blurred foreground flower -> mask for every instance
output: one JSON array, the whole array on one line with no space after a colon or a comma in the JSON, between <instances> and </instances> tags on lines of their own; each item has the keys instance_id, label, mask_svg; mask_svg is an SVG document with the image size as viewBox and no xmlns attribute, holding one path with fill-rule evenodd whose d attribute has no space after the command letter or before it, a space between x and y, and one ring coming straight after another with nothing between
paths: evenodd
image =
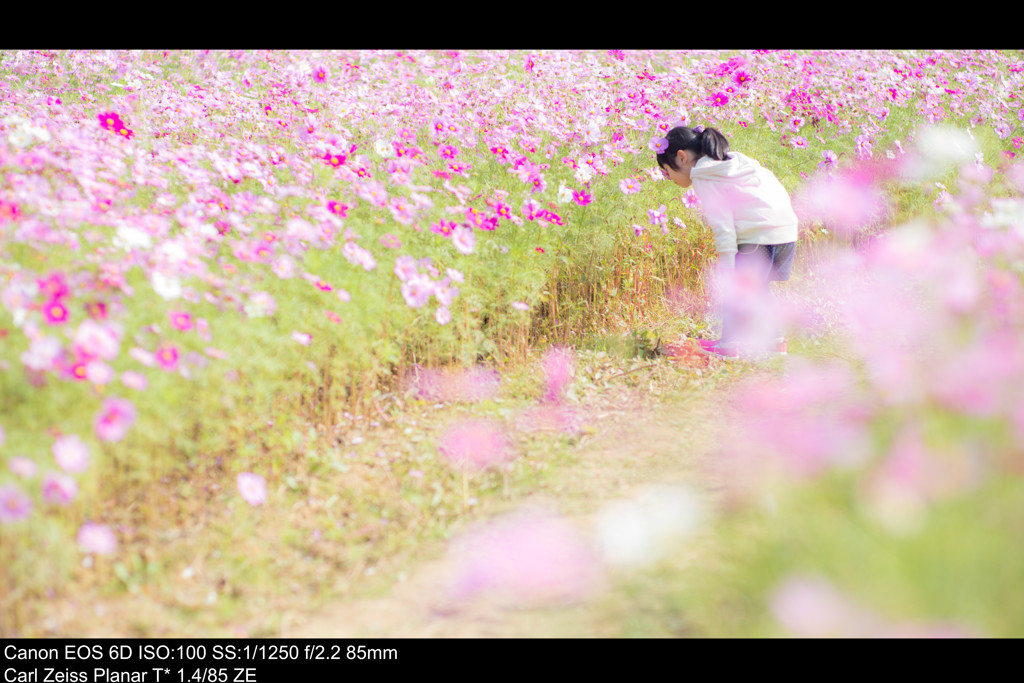
<instances>
[{"instance_id":1,"label":"blurred foreground flower","mask_svg":"<svg viewBox=\"0 0 1024 683\"><path fill-rule=\"evenodd\" d=\"M702 516L702 507L696 493L689 487L682 485L659 485L646 488L627 500L613 502L604 506L597 516L596 525L596 534L603 559L611 565L641 566L655 561L674 548L675 544L691 535L699 524Z\"/></svg>"},{"instance_id":2,"label":"blurred foreground flower","mask_svg":"<svg viewBox=\"0 0 1024 683\"><path fill-rule=\"evenodd\" d=\"M0 522L5 523L13 522L26 517L30 514L32 507L32 499L18 488L12 485L0 486Z\"/></svg>"},{"instance_id":3,"label":"blurred foreground flower","mask_svg":"<svg viewBox=\"0 0 1024 683\"><path fill-rule=\"evenodd\" d=\"M576 528L566 520L553 515L534 513L521 513L490 523L453 542L449 557L454 568L449 587L449 595L456 600L466 600L481 594L505 598L516 604L572 601L584 598L593 593L601 585L602 575L599 559Z\"/></svg>"},{"instance_id":4,"label":"blurred foreground flower","mask_svg":"<svg viewBox=\"0 0 1024 683\"><path fill-rule=\"evenodd\" d=\"M546 390L544 399L555 403L561 399L575 371L575 361L573 353L570 349L556 347L548 350L545 354L542 363Z\"/></svg>"},{"instance_id":5,"label":"blurred foreground flower","mask_svg":"<svg viewBox=\"0 0 1024 683\"><path fill-rule=\"evenodd\" d=\"M506 431L499 425L489 420L468 420L451 426L442 436L439 448L441 455L453 465L473 470L480 470L507 462L516 456Z\"/></svg>"},{"instance_id":6,"label":"blurred foreground flower","mask_svg":"<svg viewBox=\"0 0 1024 683\"><path fill-rule=\"evenodd\" d=\"M100 554L113 554L117 547L117 538L109 526L95 523L84 523L77 534L77 542L82 552Z\"/></svg>"},{"instance_id":7,"label":"blurred foreground flower","mask_svg":"<svg viewBox=\"0 0 1024 683\"><path fill-rule=\"evenodd\" d=\"M962 638L976 636L971 630L955 624L922 624L887 621L838 592L827 582L818 578L792 577L775 591L770 600L771 611L782 627L792 636L810 638L838 637L843 638Z\"/></svg>"},{"instance_id":8,"label":"blurred foreground flower","mask_svg":"<svg viewBox=\"0 0 1024 683\"><path fill-rule=\"evenodd\" d=\"M89 453L86 445L77 435L66 435L58 438L51 449L58 465L67 472L81 472L87 469L89 461Z\"/></svg>"},{"instance_id":9,"label":"blurred foreground flower","mask_svg":"<svg viewBox=\"0 0 1024 683\"><path fill-rule=\"evenodd\" d=\"M500 388L501 378L496 371L481 367L475 366L467 369L457 368L445 368L439 369L415 367L405 375L403 383L405 391L414 393L416 398L421 400L443 402L475 402L493 398Z\"/></svg>"},{"instance_id":10,"label":"blurred foreground flower","mask_svg":"<svg viewBox=\"0 0 1024 683\"><path fill-rule=\"evenodd\" d=\"M236 482L238 490L243 499L251 505L256 506L264 504L267 498L267 489L265 479L261 476L248 472L238 474Z\"/></svg>"},{"instance_id":11,"label":"blurred foreground flower","mask_svg":"<svg viewBox=\"0 0 1024 683\"><path fill-rule=\"evenodd\" d=\"M884 217L886 209L885 195L877 189L865 173L825 174L813 179L804 185L793 199L794 210L803 222L820 221L827 227L843 234L850 234L879 221Z\"/></svg>"}]
</instances>

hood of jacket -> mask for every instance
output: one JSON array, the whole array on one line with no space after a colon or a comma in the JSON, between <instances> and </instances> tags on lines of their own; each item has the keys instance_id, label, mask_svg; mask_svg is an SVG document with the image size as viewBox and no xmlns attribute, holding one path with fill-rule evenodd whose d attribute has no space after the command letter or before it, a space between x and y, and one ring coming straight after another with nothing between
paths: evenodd
<instances>
[{"instance_id":1,"label":"hood of jacket","mask_svg":"<svg viewBox=\"0 0 1024 683\"><path fill-rule=\"evenodd\" d=\"M705 157L699 159L690 172L691 179L714 181L726 181L741 185L761 185L761 179L757 176L761 166L757 161L737 152L730 151L725 160L716 160Z\"/></svg>"}]
</instances>

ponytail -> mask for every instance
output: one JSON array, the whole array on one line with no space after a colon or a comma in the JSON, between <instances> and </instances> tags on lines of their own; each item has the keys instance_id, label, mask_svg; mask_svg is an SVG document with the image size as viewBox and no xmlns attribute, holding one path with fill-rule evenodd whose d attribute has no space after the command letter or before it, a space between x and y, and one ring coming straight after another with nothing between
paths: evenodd
<instances>
[{"instance_id":1,"label":"ponytail","mask_svg":"<svg viewBox=\"0 0 1024 683\"><path fill-rule=\"evenodd\" d=\"M700 126L693 128L681 126L672 129L666 134L667 148L657 156L658 166L667 165L676 170L676 154L679 149L693 151L698 157L705 156L715 160L725 160L730 148L727 140L717 129Z\"/></svg>"}]
</instances>

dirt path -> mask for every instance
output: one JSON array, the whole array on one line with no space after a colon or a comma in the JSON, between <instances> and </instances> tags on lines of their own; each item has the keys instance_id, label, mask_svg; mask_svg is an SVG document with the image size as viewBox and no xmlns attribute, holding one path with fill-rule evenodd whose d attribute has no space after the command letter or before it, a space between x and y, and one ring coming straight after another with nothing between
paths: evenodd
<instances>
[{"instance_id":1,"label":"dirt path","mask_svg":"<svg viewBox=\"0 0 1024 683\"><path fill-rule=\"evenodd\" d=\"M419 561L411 566L379 567L382 577L390 585L382 596L347 600L318 609L283 615L281 637L462 637L615 637L619 627L601 611L601 597L554 605L526 607L514 601L492 596L457 602L447 596L451 570L442 544L418 552ZM707 481L701 467L712 450L718 428L716 391L698 390L687 400L663 404L656 402L592 414L590 422L596 429L578 444L579 460L559 473L553 490L535 494L521 504L555 510L587 538L594 538L595 519L604 504L629 498L655 484L687 484L699 493L707 490ZM604 575L614 581L615 571Z\"/></svg>"}]
</instances>

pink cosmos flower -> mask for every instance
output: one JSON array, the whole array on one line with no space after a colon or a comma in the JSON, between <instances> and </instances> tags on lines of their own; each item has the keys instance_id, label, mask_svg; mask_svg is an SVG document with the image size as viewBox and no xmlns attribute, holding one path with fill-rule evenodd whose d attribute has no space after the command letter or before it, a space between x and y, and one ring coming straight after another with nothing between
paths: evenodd
<instances>
[{"instance_id":1,"label":"pink cosmos flower","mask_svg":"<svg viewBox=\"0 0 1024 683\"><path fill-rule=\"evenodd\" d=\"M114 374L113 368L105 362L98 360L92 360L85 364L84 369L84 375L86 380L95 385L105 385L112 381Z\"/></svg>"},{"instance_id":2,"label":"pink cosmos flower","mask_svg":"<svg viewBox=\"0 0 1024 683\"><path fill-rule=\"evenodd\" d=\"M473 470L481 470L510 461L515 455L512 444L503 428L496 423L486 420L468 420L450 427L442 436L439 448L441 455L453 465L457 467L463 467Z\"/></svg>"},{"instance_id":3,"label":"pink cosmos flower","mask_svg":"<svg viewBox=\"0 0 1024 683\"><path fill-rule=\"evenodd\" d=\"M511 306L515 309L521 311L529 311L531 307L527 304L528 303L517 301L511 303Z\"/></svg>"},{"instance_id":4,"label":"pink cosmos flower","mask_svg":"<svg viewBox=\"0 0 1024 683\"><path fill-rule=\"evenodd\" d=\"M304 346L310 346L312 338L310 334L306 333L302 333L297 331L292 331L291 338L298 343Z\"/></svg>"},{"instance_id":5,"label":"pink cosmos flower","mask_svg":"<svg viewBox=\"0 0 1024 683\"><path fill-rule=\"evenodd\" d=\"M699 209L701 205L700 199L694 190L691 188L684 193L683 200L684 205L689 209L694 210Z\"/></svg>"},{"instance_id":6,"label":"pink cosmos flower","mask_svg":"<svg viewBox=\"0 0 1024 683\"><path fill-rule=\"evenodd\" d=\"M0 199L0 222L13 221L20 217L21 212L17 204Z\"/></svg>"},{"instance_id":7,"label":"pink cosmos flower","mask_svg":"<svg viewBox=\"0 0 1024 683\"><path fill-rule=\"evenodd\" d=\"M271 271L281 279L289 279L293 277L296 271L294 259L286 254L281 254L271 263Z\"/></svg>"},{"instance_id":8,"label":"pink cosmos flower","mask_svg":"<svg viewBox=\"0 0 1024 683\"><path fill-rule=\"evenodd\" d=\"M619 185L620 190L625 194L632 194L638 192L640 189L640 184L635 178L631 177L622 180Z\"/></svg>"},{"instance_id":9,"label":"pink cosmos flower","mask_svg":"<svg viewBox=\"0 0 1024 683\"><path fill-rule=\"evenodd\" d=\"M250 472L245 472L238 474L236 481L237 489L244 500L252 506L259 506L264 504L267 499L267 487L265 479L261 476Z\"/></svg>"},{"instance_id":10,"label":"pink cosmos flower","mask_svg":"<svg viewBox=\"0 0 1024 683\"><path fill-rule=\"evenodd\" d=\"M668 142L666 138L658 136L655 136L650 139L648 143L648 148L657 154L660 154L666 150L668 146Z\"/></svg>"},{"instance_id":11,"label":"pink cosmos flower","mask_svg":"<svg viewBox=\"0 0 1024 683\"><path fill-rule=\"evenodd\" d=\"M717 107L723 106L729 102L729 98L726 93L720 91L711 96L710 101L710 105Z\"/></svg>"},{"instance_id":12,"label":"pink cosmos flower","mask_svg":"<svg viewBox=\"0 0 1024 683\"><path fill-rule=\"evenodd\" d=\"M869 636L873 630L874 620L870 614L839 593L832 586L821 580L795 576L782 585L771 599L771 610L783 627L794 636L812 638L853 636L851 635Z\"/></svg>"},{"instance_id":13,"label":"pink cosmos flower","mask_svg":"<svg viewBox=\"0 0 1024 683\"><path fill-rule=\"evenodd\" d=\"M68 505L77 497L78 491L77 484L73 478L64 474L50 472L44 478L42 484L43 497L47 502L62 505Z\"/></svg>"},{"instance_id":14,"label":"pink cosmos flower","mask_svg":"<svg viewBox=\"0 0 1024 683\"><path fill-rule=\"evenodd\" d=\"M387 248L396 249L401 248L402 244L401 240L396 236L390 233L388 233L380 237L379 242Z\"/></svg>"},{"instance_id":15,"label":"pink cosmos flower","mask_svg":"<svg viewBox=\"0 0 1024 683\"><path fill-rule=\"evenodd\" d=\"M569 349L559 348L552 348L546 353L542 362L542 366L546 388L545 399L551 401L558 401L571 380L575 363L573 354Z\"/></svg>"},{"instance_id":16,"label":"pink cosmos flower","mask_svg":"<svg viewBox=\"0 0 1024 683\"><path fill-rule=\"evenodd\" d=\"M87 445L76 435L65 435L56 439L52 448L53 455L58 465L65 471L71 473L83 472L88 468L89 460L89 453Z\"/></svg>"},{"instance_id":17,"label":"pink cosmos flower","mask_svg":"<svg viewBox=\"0 0 1024 683\"><path fill-rule=\"evenodd\" d=\"M451 240L457 251L463 254L473 254L475 246L475 235L472 230L463 226L457 226L453 230Z\"/></svg>"},{"instance_id":18,"label":"pink cosmos flower","mask_svg":"<svg viewBox=\"0 0 1024 683\"><path fill-rule=\"evenodd\" d=\"M178 350L173 344L165 343L159 346L156 350L154 356L156 363L163 369L167 371L172 371L176 370L178 366L179 354Z\"/></svg>"},{"instance_id":19,"label":"pink cosmos flower","mask_svg":"<svg viewBox=\"0 0 1024 683\"><path fill-rule=\"evenodd\" d=\"M802 187L793 199L794 211L807 222L817 220L842 233L851 233L880 219L885 213L885 197L865 175L849 174L837 175L833 174L812 179Z\"/></svg>"},{"instance_id":20,"label":"pink cosmos flower","mask_svg":"<svg viewBox=\"0 0 1024 683\"><path fill-rule=\"evenodd\" d=\"M27 368L37 372L49 370L57 363L63 353L59 339L52 337L39 337L32 340L28 350L22 353L20 358Z\"/></svg>"},{"instance_id":21,"label":"pink cosmos flower","mask_svg":"<svg viewBox=\"0 0 1024 683\"><path fill-rule=\"evenodd\" d=\"M25 518L31 513L32 501L30 497L15 486L11 485L0 486L0 523L10 523Z\"/></svg>"},{"instance_id":22,"label":"pink cosmos flower","mask_svg":"<svg viewBox=\"0 0 1024 683\"><path fill-rule=\"evenodd\" d=\"M343 218L347 217L347 214L350 207L347 205L334 200L327 202L327 208L331 213Z\"/></svg>"},{"instance_id":23,"label":"pink cosmos flower","mask_svg":"<svg viewBox=\"0 0 1024 683\"><path fill-rule=\"evenodd\" d=\"M441 325L445 325L451 321L451 316L450 309L445 306L439 306L436 311L435 316L435 320Z\"/></svg>"},{"instance_id":24,"label":"pink cosmos flower","mask_svg":"<svg viewBox=\"0 0 1024 683\"><path fill-rule=\"evenodd\" d=\"M148 382L144 374L133 371L124 371L121 375L121 382L127 387L137 390L144 390L148 387Z\"/></svg>"},{"instance_id":25,"label":"pink cosmos flower","mask_svg":"<svg viewBox=\"0 0 1024 683\"><path fill-rule=\"evenodd\" d=\"M156 358L153 353L138 347L134 347L129 351L129 355L140 363L148 367L154 367L158 364Z\"/></svg>"},{"instance_id":26,"label":"pink cosmos flower","mask_svg":"<svg viewBox=\"0 0 1024 683\"><path fill-rule=\"evenodd\" d=\"M109 555L115 553L117 546L117 539L112 529L106 525L94 523L85 523L79 529L76 540L81 550L88 553Z\"/></svg>"},{"instance_id":27,"label":"pink cosmos flower","mask_svg":"<svg viewBox=\"0 0 1024 683\"><path fill-rule=\"evenodd\" d=\"M46 322L51 325L60 325L67 321L69 314L68 309L60 299L53 299L44 305L42 311Z\"/></svg>"},{"instance_id":28,"label":"pink cosmos flower","mask_svg":"<svg viewBox=\"0 0 1024 683\"><path fill-rule=\"evenodd\" d=\"M662 204L656 209L652 209L648 210L649 219L652 225L658 226L666 223L667 219L667 211L666 206Z\"/></svg>"},{"instance_id":29,"label":"pink cosmos flower","mask_svg":"<svg viewBox=\"0 0 1024 683\"><path fill-rule=\"evenodd\" d=\"M554 515L524 512L493 522L458 539L452 544L449 559L454 569L449 586L450 596L456 600L469 600L482 593L518 603L532 603L537 604L578 600L594 592L602 583L601 563L595 552L580 533L570 522Z\"/></svg>"},{"instance_id":30,"label":"pink cosmos flower","mask_svg":"<svg viewBox=\"0 0 1024 683\"><path fill-rule=\"evenodd\" d=\"M323 83L327 80L329 73L326 67L322 66L314 70L313 77L314 81L318 83Z\"/></svg>"},{"instance_id":31,"label":"pink cosmos flower","mask_svg":"<svg viewBox=\"0 0 1024 683\"><path fill-rule=\"evenodd\" d=\"M115 359L119 352L120 345L119 334L111 327L91 319L85 319L78 327L72 340L72 345L75 352L84 359L92 359L97 358L110 361Z\"/></svg>"},{"instance_id":32,"label":"pink cosmos flower","mask_svg":"<svg viewBox=\"0 0 1024 683\"><path fill-rule=\"evenodd\" d=\"M97 438L103 441L114 442L120 441L124 437L128 430L136 422L137 412L134 404L126 399L113 397L106 399L94 419L93 425Z\"/></svg>"},{"instance_id":33,"label":"pink cosmos flower","mask_svg":"<svg viewBox=\"0 0 1024 683\"><path fill-rule=\"evenodd\" d=\"M419 270L416 261L412 256L406 255L401 255L396 258L395 265L393 271L400 281L404 282L419 274Z\"/></svg>"},{"instance_id":34,"label":"pink cosmos flower","mask_svg":"<svg viewBox=\"0 0 1024 683\"><path fill-rule=\"evenodd\" d=\"M190 331L193 327L193 321L192 317L188 312L180 311L169 311L168 316L172 327L178 330L185 331Z\"/></svg>"},{"instance_id":35,"label":"pink cosmos flower","mask_svg":"<svg viewBox=\"0 0 1024 683\"><path fill-rule=\"evenodd\" d=\"M115 132L123 127L123 124L118 114L114 112L105 112L98 115L97 117L102 128Z\"/></svg>"},{"instance_id":36,"label":"pink cosmos flower","mask_svg":"<svg viewBox=\"0 0 1024 683\"><path fill-rule=\"evenodd\" d=\"M573 198L576 203L581 206L589 204L592 200L592 195L584 191L578 190L573 190Z\"/></svg>"},{"instance_id":37,"label":"pink cosmos flower","mask_svg":"<svg viewBox=\"0 0 1024 683\"><path fill-rule=\"evenodd\" d=\"M210 330L209 322L203 318L198 318L196 321L196 331L198 336L205 341L211 341L212 337Z\"/></svg>"},{"instance_id":38,"label":"pink cosmos flower","mask_svg":"<svg viewBox=\"0 0 1024 683\"><path fill-rule=\"evenodd\" d=\"M17 476L25 478L30 478L36 475L37 469L36 463L32 460L23 456L17 456L10 459L8 464L9 469Z\"/></svg>"},{"instance_id":39,"label":"pink cosmos flower","mask_svg":"<svg viewBox=\"0 0 1024 683\"><path fill-rule=\"evenodd\" d=\"M419 308L425 305L434 291L434 284L428 276L417 273L406 280L401 287L401 293L408 306L412 308Z\"/></svg>"}]
</instances>

